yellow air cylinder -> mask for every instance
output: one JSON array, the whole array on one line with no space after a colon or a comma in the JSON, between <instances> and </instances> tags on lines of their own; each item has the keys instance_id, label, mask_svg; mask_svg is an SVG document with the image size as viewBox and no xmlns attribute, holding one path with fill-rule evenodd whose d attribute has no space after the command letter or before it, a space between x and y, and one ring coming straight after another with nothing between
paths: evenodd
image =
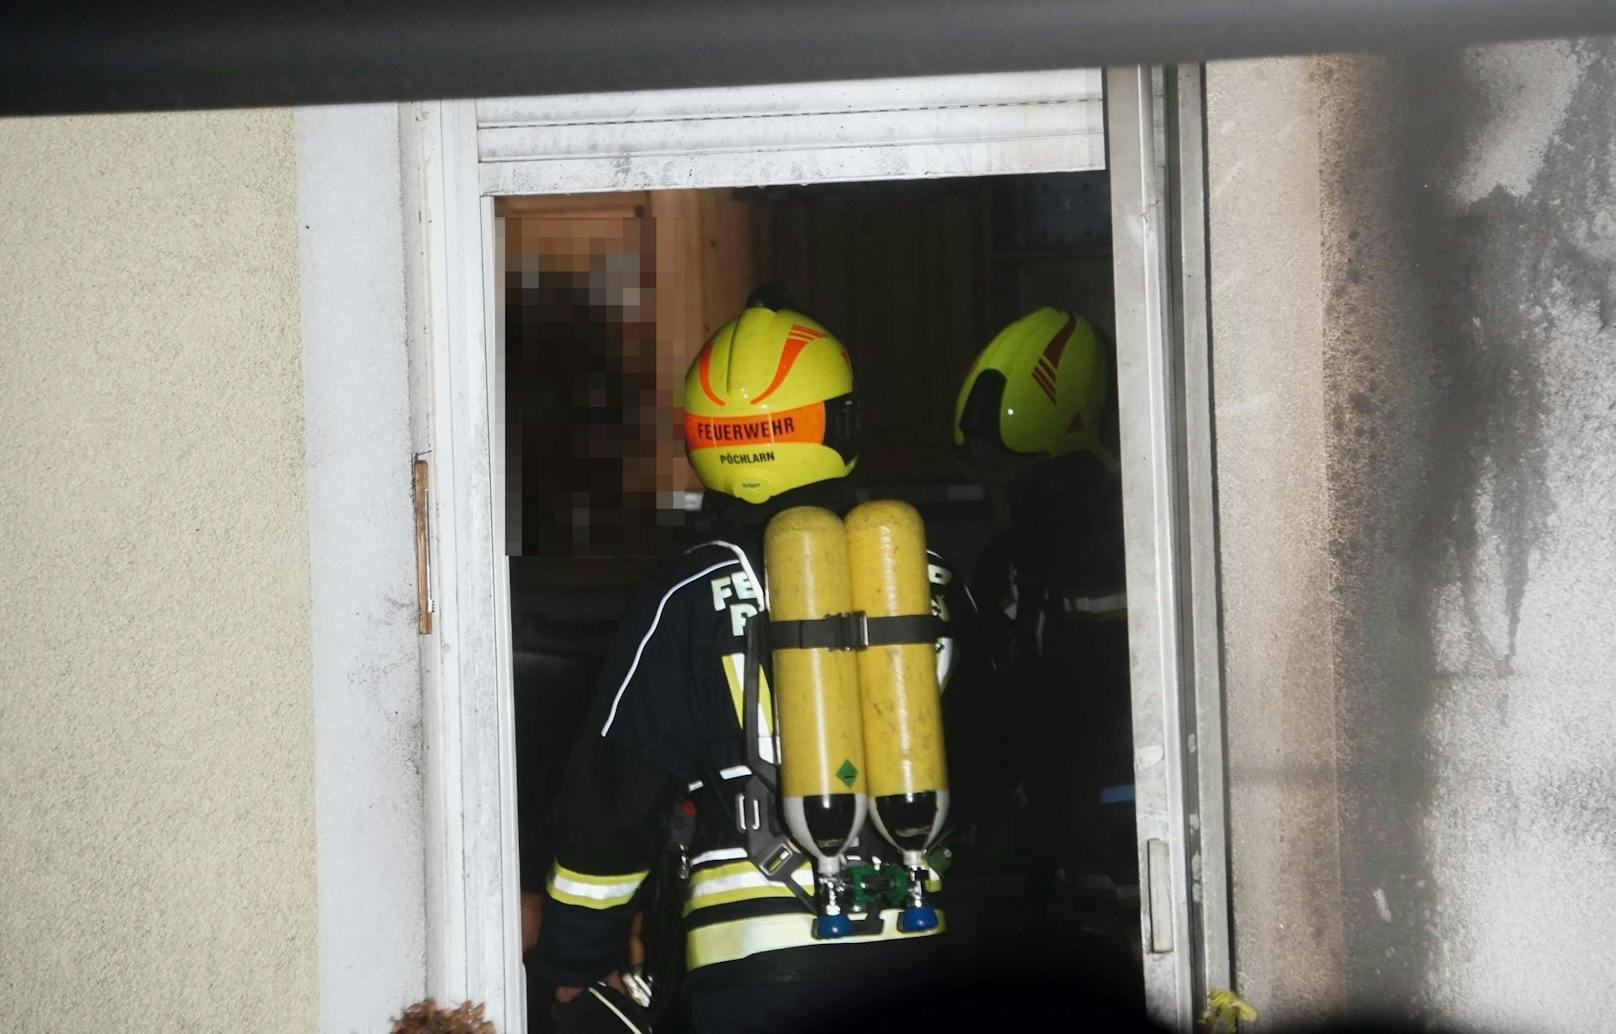
<instances>
[{"instance_id":1,"label":"yellow air cylinder","mask_svg":"<svg viewBox=\"0 0 1616 1034\"><path fill-rule=\"evenodd\" d=\"M902 917L901 928L912 932L936 926L935 914L924 903L919 888L925 881L925 851L940 832L949 803L935 644L923 642L867 647L858 656L870 814L883 836L902 852L912 883L910 905ZM923 523L919 513L908 504L892 499L859 504L846 519L854 608L871 618L932 614Z\"/></svg>"},{"instance_id":2,"label":"yellow air cylinder","mask_svg":"<svg viewBox=\"0 0 1616 1034\"><path fill-rule=\"evenodd\" d=\"M866 813L864 757L857 662L852 651L796 647L773 650L773 687L778 716L782 808L789 830L801 846L820 859L820 872L838 870L842 852L861 827ZM771 621L812 620L852 610L847 538L841 518L818 507L796 507L782 511L771 520L765 532L765 558Z\"/></svg>"},{"instance_id":3,"label":"yellow air cylinder","mask_svg":"<svg viewBox=\"0 0 1616 1034\"><path fill-rule=\"evenodd\" d=\"M872 647L857 654L862 695L865 754L870 768L868 792L873 798L947 789L947 781L935 647L931 642ZM916 509L895 499L866 502L853 510L846 520L853 606L871 618L932 614L923 523Z\"/></svg>"}]
</instances>

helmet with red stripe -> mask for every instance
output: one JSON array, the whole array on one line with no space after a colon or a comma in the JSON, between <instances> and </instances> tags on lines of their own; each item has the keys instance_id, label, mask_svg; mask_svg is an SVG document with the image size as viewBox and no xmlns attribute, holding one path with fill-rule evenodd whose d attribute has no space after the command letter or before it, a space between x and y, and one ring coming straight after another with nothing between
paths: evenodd
<instances>
[{"instance_id":1,"label":"helmet with red stripe","mask_svg":"<svg viewBox=\"0 0 1616 1034\"><path fill-rule=\"evenodd\" d=\"M758 292L738 317L723 326L704 344L686 375L684 389L684 435L688 459L705 488L757 504L802 485L848 476L856 465L858 420L850 357L845 347L819 323L782 303L765 305L766 293Z\"/></svg>"},{"instance_id":2,"label":"helmet with red stripe","mask_svg":"<svg viewBox=\"0 0 1616 1034\"><path fill-rule=\"evenodd\" d=\"M1111 399L1112 358L1083 317L1053 308L1042 308L1005 327L979 354L962 385L956 400L954 438L980 466L1013 466L1078 451L1092 452L1114 470L1118 465L1105 426L1106 408Z\"/></svg>"}]
</instances>

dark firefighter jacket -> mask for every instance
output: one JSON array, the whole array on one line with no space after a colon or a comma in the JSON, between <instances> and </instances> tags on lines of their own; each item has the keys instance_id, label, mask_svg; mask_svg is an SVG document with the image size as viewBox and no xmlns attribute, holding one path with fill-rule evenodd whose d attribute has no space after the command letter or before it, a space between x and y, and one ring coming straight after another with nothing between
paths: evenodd
<instances>
[{"instance_id":1,"label":"dark firefighter jacket","mask_svg":"<svg viewBox=\"0 0 1616 1034\"><path fill-rule=\"evenodd\" d=\"M1132 807L1109 807L1132 800L1131 712L1121 496L1118 476L1089 454L1073 454L1043 463L1011 486L1012 527L994 539L977 563L970 589L981 608L979 628L993 660L1004 706L989 713L985 741L1017 744L1018 750L1003 753L991 767L999 788L1019 801L1026 817L1022 864L1044 869L1133 872ZM1125 827L1120 836L1109 827L1117 822Z\"/></svg>"},{"instance_id":2,"label":"dark firefighter jacket","mask_svg":"<svg viewBox=\"0 0 1616 1034\"><path fill-rule=\"evenodd\" d=\"M868 967L872 951L859 960L861 945L886 955L897 938L895 912L884 916L883 932L820 943L810 938L811 915L789 888L768 882L748 859L732 815L734 795L748 776L742 731L743 627L762 607L761 523L716 528L711 539L674 559L631 598L602 671L593 703L571 757L561 795L559 847L549 877L539 953L549 976L561 985L579 986L619 968L641 885L665 853L664 818L683 797L695 802L696 822L684 911L686 968L692 972L744 960L768 959L769 979L808 979ZM940 643L940 652L953 650L953 631L971 608L964 586L932 555L933 610L950 624L951 636ZM812 895L812 868L805 863L797 872L798 883ZM773 729L772 707L765 691L760 728ZM868 824L862 838L867 845L879 836Z\"/></svg>"}]
</instances>

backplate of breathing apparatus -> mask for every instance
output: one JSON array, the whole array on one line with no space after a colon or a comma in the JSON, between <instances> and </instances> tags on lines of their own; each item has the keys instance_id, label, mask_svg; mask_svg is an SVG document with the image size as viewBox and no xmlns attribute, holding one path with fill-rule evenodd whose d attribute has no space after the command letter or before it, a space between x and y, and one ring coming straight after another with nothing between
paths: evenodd
<instances>
[{"instance_id":1,"label":"backplate of breathing apparatus","mask_svg":"<svg viewBox=\"0 0 1616 1034\"><path fill-rule=\"evenodd\" d=\"M742 704L746 762L752 774L735 798L737 828L745 835L748 860L769 880L786 887L811 914L819 913L814 897L797 882L796 871L813 859L793 841L781 819L779 765L763 756L759 729L762 665L775 649L808 648L855 651L886 645L933 644L947 632L943 621L933 614L872 617L860 611L804 620L770 620L767 610L748 617L744 630L745 647ZM901 866L862 862L846 869L846 898L853 911L867 913L864 919L852 923L852 933L881 932L880 908L902 904L908 888L908 875Z\"/></svg>"}]
</instances>

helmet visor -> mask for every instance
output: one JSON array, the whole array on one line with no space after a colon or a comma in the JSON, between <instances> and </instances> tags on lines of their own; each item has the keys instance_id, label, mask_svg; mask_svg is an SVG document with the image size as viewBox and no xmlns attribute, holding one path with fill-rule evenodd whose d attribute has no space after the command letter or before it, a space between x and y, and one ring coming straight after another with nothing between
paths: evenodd
<instances>
[{"instance_id":1,"label":"helmet visor","mask_svg":"<svg viewBox=\"0 0 1616 1034\"><path fill-rule=\"evenodd\" d=\"M862 433L861 415L856 395L850 392L827 400L823 403L825 415L824 444L836 451L845 463L851 463L859 456L859 445Z\"/></svg>"},{"instance_id":2,"label":"helmet visor","mask_svg":"<svg viewBox=\"0 0 1616 1034\"><path fill-rule=\"evenodd\" d=\"M1048 453L1026 453L1013 450L1004 441L1002 419L1006 381L1004 373L989 368L978 376L963 405L958 420L957 429L962 440L961 451L970 468L985 473L1014 470L1048 458Z\"/></svg>"}]
</instances>

